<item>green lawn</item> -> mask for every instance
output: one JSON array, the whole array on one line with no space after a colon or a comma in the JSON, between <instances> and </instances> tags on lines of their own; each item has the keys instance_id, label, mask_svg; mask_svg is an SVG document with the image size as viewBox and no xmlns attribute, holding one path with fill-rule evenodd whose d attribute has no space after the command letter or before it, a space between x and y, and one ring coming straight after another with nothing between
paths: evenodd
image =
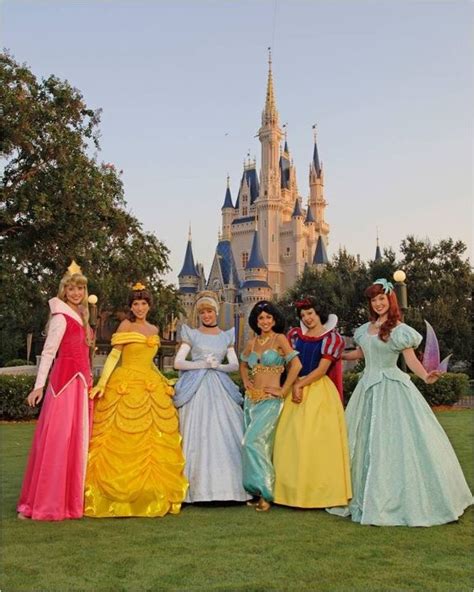
<instances>
[{"instance_id":1,"label":"green lawn","mask_svg":"<svg viewBox=\"0 0 474 592\"><path fill-rule=\"evenodd\" d=\"M2 479L1 514L2 570L0 592L33 591L87 591L228 590L251 591L283 590L346 591L431 591L467 592L473 589L473 576L469 554L472 549L472 508L456 523L432 528L380 527L361 526L321 511L301 511L275 507L268 514L260 514L245 506L216 507L188 506L177 516L153 519L87 519L57 523L16 520L15 506L34 425L29 424L5 424L0 426L2 453L1 475ZM470 485L474 486L473 441L473 410L441 412L438 416L454 445Z\"/></svg>"}]
</instances>

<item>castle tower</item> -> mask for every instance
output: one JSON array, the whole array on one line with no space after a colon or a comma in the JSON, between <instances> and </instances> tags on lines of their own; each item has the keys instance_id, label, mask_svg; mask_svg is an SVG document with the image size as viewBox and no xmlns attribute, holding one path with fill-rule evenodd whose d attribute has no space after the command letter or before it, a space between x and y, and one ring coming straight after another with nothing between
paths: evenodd
<instances>
[{"instance_id":1,"label":"castle tower","mask_svg":"<svg viewBox=\"0 0 474 592\"><path fill-rule=\"evenodd\" d=\"M269 58L269 65L265 106L262 115L262 124L258 134L261 144L261 161L260 190L256 205L261 248L263 257L268 269L268 281L275 295L279 294L284 284L283 270L280 264L280 250L281 200L280 157L280 143L283 137L283 133L279 125L279 117L276 105L273 86L271 52Z\"/></svg>"},{"instance_id":2,"label":"castle tower","mask_svg":"<svg viewBox=\"0 0 474 592\"><path fill-rule=\"evenodd\" d=\"M229 176L227 176L227 186L223 205L221 209L222 221L222 239L226 240L230 240L231 236L231 228L232 222L235 216L235 210L233 205L231 196L230 187Z\"/></svg>"},{"instance_id":3,"label":"castle tower","mask_svg":"<svg viewBox=\"0 0 474 592\"><path fill-rule=\"evenodd\" d=\"M376 248L374 260L375 261L377 262L382 260L382 255L379 243L379 239L378 232L377 230L376 244Z\"/></svg>"},{"instance_id":4,"label":"castle tower","mask_svg":"<svg viewBox=\"0 0 474 592\"><path fill-rule=\"evenodd\" d=\"M192 248L191 229L189 229L188 239L183 266L178 276L179 286L179 291L181 294L181 299L185 312L186 318L191 319L192 313L196 295L200 288L201 278L200 274L196 268Z\"/></svg>"},{"instance_id":5,"label":"castle tower","mask_svg":"<svg viewBox=\"0 0 474 592\"><path fill-rule=\"evenodd\" d=\"M259 242L259 233L255 229L250 257L245 270L245 280L241 288L241 296L244 308L244 317L247 318L253 306L259 301L265 299L271 299L272 295L272 290L267 280L268 270L263 258Z\"/></svg>"},{"instance_id":6,"label":"castle tower","mask_svg":"<svg viewBox=\"0 0 474 592\"><path fill-rule=\"evenodd\" d=\"M329 226L325 220L325 209L327 205L324 195L324 174L322 164L319 159L316 132L316 126L313 126L314 132L314 142L313 157L310 166L309 174L310 196L310 204L315 220L315 227L317 235L323 237L326 244L328 244Z\"/></svg>"},{"instance_id":7,"label":"castle tower","mask_svg":"<svg viewBox=\"0 0 474 592\"><path fill-rule=\"evenodd\" d=\"M314 256L313 260L313 264L318 271L323 270L325 266L329 263L329 261L326 250L325 243L321 234L318 239Z\"/></svg>"},{"instance_id":8,"label":"castle tower","mask_svg":"<svg viewBox=\"0 0 474 592\"><path fill-rule=\"evenodd\" d=\"M310 203L308 200L307 210L306 211L305 225L307 232L307 236L308 246L306 255L305 259L305 263L311 264L313 255L316 249L316 226Z\"/></svg>"}]
</instances>

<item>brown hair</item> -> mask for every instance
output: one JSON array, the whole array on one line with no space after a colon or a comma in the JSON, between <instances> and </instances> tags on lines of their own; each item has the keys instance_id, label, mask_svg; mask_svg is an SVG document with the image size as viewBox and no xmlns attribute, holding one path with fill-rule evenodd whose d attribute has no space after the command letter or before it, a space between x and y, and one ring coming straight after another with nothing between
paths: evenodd
<instances>
[{"instance_id":1,"label":"brown hair","mask_svg":"<svg viewBox=\"0 0 474 592\"><path fill-rule=\"evenodd\" d=\"M130 309L127 315L128 320L135 323L136 318L134 314L131 309L132 303L137 300L145 300L149 305L151 307L153 303L153 299L151 293L146 289L145 288L138 290L132 290L129 295L128 301L128 305Z\"/></svg>"},{"instance_id":2,"label":"brown hair","mask_svg":"<svg viewBox=\"0 0 474 592\"><path fill-rule=\"evenodd\" d=\"M380 294L384 294L387 296L389 304L389 309L387 315L387 319L381 326L378 333L378 336L382 341L387 342L393 329L401 319L401 315L396 295L393 289L389 293L385 293L383 286L379 284L373 284L367 288L364 293L368 300L369 317L372 322L375 322L378 318L378 314L373 309L370 300Z\"/></svg>"}]
</instances>

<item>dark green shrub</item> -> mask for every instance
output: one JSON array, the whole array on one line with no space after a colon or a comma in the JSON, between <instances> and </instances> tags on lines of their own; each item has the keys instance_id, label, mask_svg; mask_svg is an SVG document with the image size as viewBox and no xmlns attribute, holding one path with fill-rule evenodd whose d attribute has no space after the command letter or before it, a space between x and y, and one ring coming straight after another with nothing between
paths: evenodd
<instances>
[{"instance_id":1,"label":"dark green shrub","mask_svg":"<svg viewBox=\"0 0 474 592\"><path fill-rule=\"evenodd\" d=\"M437 382L431 385L427 385L419 378L412 374L411 377L414 384L420 391L430 406L445 405L453 405L461 398L468 395L469 389L469 379L468 375L460 373L446 373L441 376Z\"/></svg>"},{"instance_id":2,"label":"dark green shrub","mask_svg":"<svg viewBox=\"0 0 474 592\"><path fill-rule=\"evenodd\" d=\"M468 375L461 373L446 373L441 376L437 382L431 385L425 384L423 380L413 374L409 374L413 382L430 406L445 405L453 405L463 397L469 395L469 379ZM344 379L344 394L345 402L348 402L357 384L360 375L354 372L346 372L343 377Z\"/></svg>"},{"instance_id":3,"label":"dark green shrub","mask_svg":"<svg viewBox=\"0 0 474 592\"><path fill-rule=\"evenodd\" d=\"M27 360L18 358L19 359L12 359L5 362L4 367L12 367L19 366L34 365L32 361L28 362Z\"/></svg>"},{"instance_id":4,"label":"dark green shrub","mask_svg":"<svg viewBox=\"0 0 474 592\"><path fill-rule=\"evenodd\" d=\"M35 376L7 375L0 375L0 420L29 420L38 417L40 407L31 408L27 404L25 400L28 395L34 387Z\"/></svg>"}]
</instances>

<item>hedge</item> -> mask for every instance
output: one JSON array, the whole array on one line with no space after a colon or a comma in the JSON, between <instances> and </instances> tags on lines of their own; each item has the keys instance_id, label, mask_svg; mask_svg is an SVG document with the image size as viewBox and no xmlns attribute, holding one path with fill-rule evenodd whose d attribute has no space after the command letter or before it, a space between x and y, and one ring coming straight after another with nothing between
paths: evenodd
<instances>
[{"instance_id":1,"label":"hedge","mask_svg":"<svg viewBox=\"0 0 474 592\"><path fill-rule=\"evenodd\" d=\"M416 375L410 374L411 379L426 400L430 406L447 405L452 405L459 401L462 397L469 395L469 378L467 374L459 373L444 373L435 384L428 385ZM347 404L357 384L360 374L353 372L346 372L344 375L344 397Z\"/></svg>"},{"instance_id":2,"label":"hedge","mask_svg":"<svg viewBox=\"0 0 474 592\"><path fill-rule=\"evenodd\" d=\"M35 376L7 375L0 375L0 420L27 420L34 419L39 415L40 406L31 409L24 401L34 386ZM469 377L462 373L445 373L434 385L426 385L421 379L414 375L410 375L413 382L431 406L442 405L452 405L465 396L469 395ZM344 381L344 398L347 403L358 382L360 374L353 372L346 372L343 377ZM243 387L241 379L238 373L232 373L231 377L243 393ZM163 373L169 378L176 378L177 374L174 370Z\"/></svg>"},{"instance_id":3,"label":"hedge","mask_svg":"<svg viewBox=\"0 0 474 592\"><path fill-rule=\"evenodd\" d=\"M0 375L0 420L26 420L35 419L39 414L40 406L32 408L28 406L25 400L28 395L34 386L35 380L35 376L10 375Z\"/></svg>"}]
</instances>

